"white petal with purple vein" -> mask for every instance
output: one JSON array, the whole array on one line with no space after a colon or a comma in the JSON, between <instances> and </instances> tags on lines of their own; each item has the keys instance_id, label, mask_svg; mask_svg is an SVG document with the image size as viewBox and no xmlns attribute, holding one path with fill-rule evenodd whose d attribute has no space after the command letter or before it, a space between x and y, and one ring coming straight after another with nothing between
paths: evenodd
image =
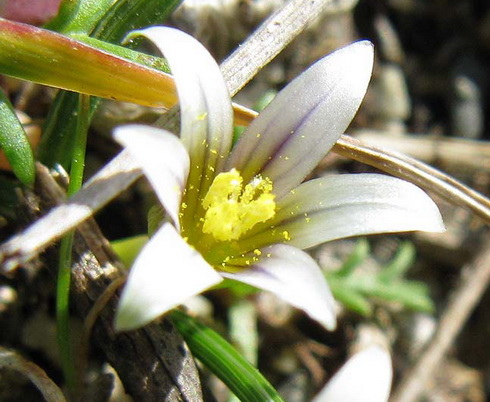
<instances>
[{"instance_id":1,"label":"white petal with purple vein","mask_svg":"<svg viewBox=\"0 0 490 402\"><path fill-rule=\"evenodd\" d=\"M281 196L300 183L320 161L345 130L354 116L364 96L371 76L373 61L373 47L370 42L361 41L336 51L317 62L282 90L271 103L251 124L232 151L226 169L234 167L240 171L246 182L259 172L274 182L274 193Z\"/></svg>"},{"instance_id":2,"label":"white petal with purple vein","mask_svg":"<svg viewBox=\"0 0 490 402\"><path fill-rule=\"evenodd\" d=\"M193 166L203 178L209 177L209 182L214 176L215 172L219 172L229 152L232 142L233 115L230 97L217 63L206 49L193 37L177 29L166 27L153 27L137 31L131 35L140 34L151 40L160 50L168 62L175 80L181 109L181 137L189 152Z\"/></svg>"},{"instance_id":3,"label":"white petal with purple vein","mask_svg":"<svg viewBox=\"0 0 490 402\"><path fill-rule=\"evenodd\" d=\"M330 330L336 329L335 302L324 277L317 263L306 253L296 248L282 244L277 244L262 250L261 260L250 268L246 268L236 273L222 273L223 277L236 280L273 293L294 306L304 311L311 317Z\"/></svg>"},{"instance_id":4,"label":"white petal with purple vein","mask_svg":"<svg viewBox=\"0 0 490 402\"><path fill-rule=\"evenodd\" d=\"M166 312L182 303L188 298L201 292L219 283L223 278L207 263L197 251L189 246L180 236L171 224L166 223L159 229L142 250L136 260L130 272L117 309L115 326L118 331L135 329L145 325Z\"/></svg>"},{"instance_id":5,"label":"white petal with purple vein","mask_svg":"<svg viewBox=\"0 0 490 402\"><path fill-rule=\"evenodd\" d=\"M116 128L114 134L115 139L124 146L141 167L144 173L152 185L159 199L176 226L180 226L178 216L182 195L189 170L189 157L185 148L178 138L174 135L164 130L142 125L129 125Z\"/></svg>"},{"instance_id":6,"label":"white petal with purple vein","mask_svg":"<svg viewBox=\"0 0 490 402\"><path fill-rule=\"evenodd\" d=\"M384 402L388 401L391 386L392 376L392 372L391 359L389 353L384 349L378 346L370 346L350 358L347 362L334 377L330 380L322 391L314 398L313 402Z\"/></svg>"},{"instance_id":7,"label":"white petal with purple vein","mask_svg":"<svg viewBox=\"0 0 490 402\"><path fill-rule=\"evenodd\" d=\"M445 230L440 213L436 205L424 191L409 182L389 176L377 174L349 174L343 175L328 176L303 183L277 203L278 212L270 223L278 234L287 231L291 240L287 243L302 249L311 247L331 240L360 235L412 231L418 230L433 232L441 232ZM251 244L255 247L263 247L271 242L270 230L258 227L250 232L247 239L242 239L241 244Z\"/></svg>"}]
</instances>

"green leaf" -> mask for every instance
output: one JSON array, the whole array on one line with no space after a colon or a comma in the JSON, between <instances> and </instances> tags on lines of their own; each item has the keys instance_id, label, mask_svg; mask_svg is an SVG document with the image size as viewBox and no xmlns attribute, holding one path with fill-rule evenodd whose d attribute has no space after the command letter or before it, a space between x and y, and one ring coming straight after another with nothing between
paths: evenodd
<instances>
[{"instance_id":1,"label":"green leaf","mask_svg":"<svg viewBox=\"0 0 490 402\"><path fill-rule=\"evenodd\" d=\"M370 317L372 314L372 306L365 296L364 296L355 289L348 285L345 280L328 275L327 274L326 278L333 295L336 300L341 303L344 307L365 317Z\"/></svg>"},{"instance_id":2,"label":"green leaf","mask_svg":"<svg viewBox=\"0 0 490 402\"><path fill-rule=\"evenodd\" d=\"M101 15L104 15L112 6L115 0L63 0L60 6L57 16L45 25L45 28L51 30L63 33L79 32L86 33L92 32L100 21Z\"/></svg>"},{"instance_id":3,"label":"green leaf","mask_svg":"<svg viewBox=\"0 0 490 402\"><path fill-rule=\"evenodd\" d=\"M50 108L43 127L43 136L37 150L38 159L45 165L54 167L59 163L65 170L69 170L72 158L74 143L74 135L77 124L77 110L79 102L79 97L77 93L69 92L60 92L56 97ZM97 98L92 97L90 101L91 105L90 112L90 119L92 118L96 106L100 100Z\"/></svg>"},{"instance_id":4,"label":"green leaf","mask_svg":"<svg viewBox=\"0 0 490 402\"><path fill-rule=\"evenodd\" d=\"M382 284L378 282L376 287L373 288L370 293L371 297L376 297L383 300L402 304L406 308L418 311L430 313L434 311L434 305L428 294L428 288L425 284L418 282L404 280L406 281L394 282L387 284Z\"/></svg>"},{"instance_id":5,"label":"green leaf","mask_svg":"<svg viewBox=\"0 0 490 402\"><path fill-rule=\"evenodd\" d=\"M382 271L378 274L378 278L380 281L388 283L392 281L402 277L409 268L414 264L416 256L416 252L415 247L411 242L405 241L399 246L395 255L389 264L384 267Z\"/></svg>"},{"instance_id":6,"label":"green leaf","mask_svg":"<svg viewBox=\"0 0 490 402\"><path fill-rule=\"evenodd\" d=\"M181 333L196 359L197 358L211 371L226 384L235 395L243 402L252 402L283 401L277 392L267 380L263 377L261 373L244 358L224 339L217 333L186 314L178 310L173 310L170 314L173 321L180 333Z\"/></svg>"},{"instance_id":7,"label":"green leaf","mask_svg":"<svg viewBox=\"0 0 490 402\"><path fill-rule=\"evenodd\" d=\"M69 34L70 38L80 41L88 45L118 57L133 61L142 65L156 69L164 72L169 73L170 69L165 59L146 54L133 50L132 49L90 37L84 34Z\"/></svg>"},{"instance_id":8,"label":"green leaf","mask_svg":"<svg viewBox=\"0 0 490 402\"><path fill-rule=\"evenodd\" d=\"M161 72L113 55L62 35L43 29L2 19L0 19L0 73L42 84L90 95L94 95L111 99L133 102L150 106L165 107L176 103L175 87L172 78Z\"/></svg>"},{"instance_id":9,"label":"green leaf","mask_svg":"<svg viewBox=\"0 0 490 402\"><path fill-rule=\"evenodd\" d=\"M4 93L0 89L0 147L4 152L11 166L14 173L19 180L26 185L30 186L34 183L35 177L35 166L33 153L26 134L22 125L18 119L16 114L12 106Z\"/></svg>"},{"instance_id":10,"label":"green leaf","mask_svg":"<svg viewBox=\"0 0 490 402\"><path fill-rule=\"evenodd\" d=\"M402 277L415 261L415 249L412 243L407 241L401 244L392 260L377 273L368 273L354 272L369 255L369 245L365 239L360 239L354 250L339 270L328 272L325 275L335 298L347 308L364 316L370 316L372 312L372 306L376 299L380 302L392 302L401 304L405 308L425 312L432 312L435 308L429 295L429 288L421 282L407 280Z\"/></svg>"},{"instance_id":11,"label":"green leaf","mask_svg":"<svg viewBox=\"0 0 490 402\"><path fill-rule=\"evenodd\" d=\"M355 247L353 251L342 265L340 269L336 271L336 276L346 277L352 274L355 269L368 257L370 252L370 248L368 240L364 238L361 238L357 240Z\"/></svg>"},{"instance_id":12,"label":"green leaf","mask_svg":"<svg viewBox=\"0 0 490 402\"><path fill-rule=\"evenodd\" d=\"M101 20L98 26L92 33L93 37L114 43L118 43L122 42L128 32L139 29L165 21L170 15L182 2L182 0L118 0L108 11ZM130 48L136 44L130 44Z\"/></svg>"}]
</instances>

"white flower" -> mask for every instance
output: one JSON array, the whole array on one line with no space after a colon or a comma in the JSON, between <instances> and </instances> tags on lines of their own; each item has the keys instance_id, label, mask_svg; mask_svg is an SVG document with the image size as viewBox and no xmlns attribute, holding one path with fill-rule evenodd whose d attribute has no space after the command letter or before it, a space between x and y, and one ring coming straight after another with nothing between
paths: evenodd
<instances>
[{"instance_id":1,"label":"white flower","mask_svg":"<svg viewBox=\"0 0 490 402\"><path fill-rule=\"evenodd\" d=\"M443 224L437 207L423 191L409 183L387 176L371 174L329 176L301 183L325 155L347 127L359 107L370 79L373 60L372 44L365 41L355 43L320 60L278 94L275 99L253 122L232 149L232 129L233 119L231 101L217 65L207 51L193 38L177 30L163 27L153 27L139 32L153 41L167 58L175 79L181 106L181 139L162 129L137 125L123 126L116 130L115 137L132 155L141 166L171 220L160 228L143 249L131 269L116 315L116 329L127 330L142 326L194 295L219 283L224 278L237 280L274 293L300 308L329 329L335 328L334 300L317 263L302 249L340 238L364 234L414 230L443 231Z\"/></svg>"}]
</instances>

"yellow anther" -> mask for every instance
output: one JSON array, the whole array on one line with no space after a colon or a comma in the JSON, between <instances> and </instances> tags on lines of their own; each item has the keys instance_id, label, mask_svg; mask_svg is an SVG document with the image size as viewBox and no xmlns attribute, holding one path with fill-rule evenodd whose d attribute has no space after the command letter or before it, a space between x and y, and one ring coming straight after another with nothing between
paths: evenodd
<instances>
[{"instance_id":1,"label":"yellow anther","mask_svg":"<svg viewBox=\"0 0 490 402\"><path fill-rule=\"evenodd\" d=\"M211 185L202 203L203 207L206 210L202 232L212 235L216 240L223 241L236 240L258 223L263 222L274 216L275 212L274 196L272 192L272 183L270 179L257 176L243 188L243 178L235 168L230 171L218 174Z\"/></svg>"}]
</instances>

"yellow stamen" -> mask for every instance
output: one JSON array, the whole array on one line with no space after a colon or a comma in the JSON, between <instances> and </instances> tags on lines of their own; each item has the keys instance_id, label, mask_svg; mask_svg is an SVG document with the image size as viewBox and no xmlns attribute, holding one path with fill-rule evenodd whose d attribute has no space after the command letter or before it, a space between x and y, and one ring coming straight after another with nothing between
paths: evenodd
<instances>
[{"instance_id":1,"label":"yellow stamen","mask_svg":"<svg viewBox=\"0 0 490 402\"><path fill-rule=\"evenodd\" d=\"M203 207L206 211L203 226L203 232L212 235L217 241L227 241L236 240L258 223L263 222L273 217L275 213L274 195L272 193L272 183L270 179L257 176L243 188L243 178L235 168L230 171L218 174L210 187L207 194L202 203Z\"/></svg>"}]
</instances>

